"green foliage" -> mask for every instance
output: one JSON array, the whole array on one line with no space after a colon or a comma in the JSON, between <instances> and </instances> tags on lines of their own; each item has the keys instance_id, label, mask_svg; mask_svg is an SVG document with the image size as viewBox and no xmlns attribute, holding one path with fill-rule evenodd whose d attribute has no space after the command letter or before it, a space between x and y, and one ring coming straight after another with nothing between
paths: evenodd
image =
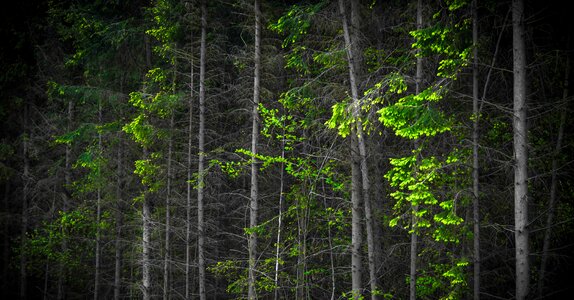
<instances>
[{"instance_id":1,"label":"green foliage","mask_svg":"<svg viewBox=\"0 0 574 300\"><path fill-rule=\"evenodd\" d=\"M160 43L159 45L154 47L154 52L158 54L161 57L173 63L175 62L175 53L176 49L174 43L181 34L181 27L180 20L181 16L176 13L180 12L184 10L182 2L178 1L162 0L156 0L148 10L153 26L145 31L148 34L157 39Z\"/></svg>"},{"instance_id":2,"label":"green foliage","mask_svg":"<svg viewBox=\"0 0 574 300\"><path fill-rule=\"evenodd\" d=\"M428 27L409 32L415 40L412 46L420 51L416 54L423 57L437 55L440 57L437 73L438 76L455 80L459 71L463 68L467 66L472 51L471 28L471 20L468 18L461 18L456 15L456 11L468 5L467 0L454 0L449 2L448 10L439 12L434 15L434 19L438 19L442 16L442 20Z\"/></svg>"},{"instance_id":3,"label":"green foliage","mask_svg":"<svg viewBox=\"0 0 574 300\"><path fill-rule=\"evenodd\" d=\"M311 25L311 19L321 8L327 4L327 1L320 1L319 3L312 5L294 5L288 10L286 14L281 17L274 23L268 25L269 29L280 34L286 35L282 44L283 48L285 48L292 44L298 43L302 36L306 35L308 30Z\"/></svg>"},{"instance_id":4,"label":"green foliage","mask_svg":"<svg viewBox=\"0 0 574 300\"><path fill-rule=\"evenodd\" d=\"M104 170L107 163L107 161L103 156L102 151L95 146L90 146L81 154L79 156L73 167L76 168L84 168L87 172L81 179L74 182L73 184L76 190L81 193L93 192L99 188L103 188L107 180L107 175Z\"/></svg>"},{"instance_id":5,"label":"green foliage","mask_svg":"<svg viewBox=\"0 0 574 300\"><path fill-rule=\"evenodd\" d=\"M351 107L348 102L338 102L332 106L332 116L325 124L329 128L333 129L337 129L338 134L344 138L350 135L356 122L355 118L352 117L352 111L349 111Z\"/></svg>"},{"instance_id":6,"label":"green foliage","mask_svg":"<svg viewBox=\"0 0 574 300\"><path fill-rule=\"evenodd\" d=\"M431 137L450 130L452 126L450 120L445 116L443 112L435 108L431 102L436 102L443 98L445 91L443 88L434 89L436 88L429 87L416 95L411 94L400 98L396 103L381 108L378 112L380 121L386 126L392 128L396 135L410 139L418 139L424 136ZM401 93L404 89L399 80L393 80L389 89Z\"/></svg>"},{"instance_id":7,"label":"green foliage","mask_svg":"<svg viewBox=\"0 0 574 300\"><path fill-rule=\"evenodd\" d=\"M81 207L67 212L60 211L57 218L53 221L45 222L40 226L27 235L25 242L17 251L22 255L26 255L27 259L27 268L34 273L41 273L47 264L57 264L64 267L62 276L72 279L80 279L73 277L85 273L84 267L86 263L92 259L95 236L98 226L103 230L108 230L111 222L111 218L108 213L103 215L100 224L96 222L93 215L89 209ZM62 248L63 240L66 240L66 248Z\"/></svg>"},{"instance_id":8,"label":"green foliage","mask_svg":"<svg viewBox=\"0 0 574 300\"><path fill-rule=\"evenodd\" d=\"M152 155L152 159L141 159L135 161L135 167L134 174L138 175L141 179L142 184L143 184L147 187L149 192L155 192L159 190L163 182L158 178L161 172L161 166L154 162L155 159Z\"/></svg>"}]
</instances>

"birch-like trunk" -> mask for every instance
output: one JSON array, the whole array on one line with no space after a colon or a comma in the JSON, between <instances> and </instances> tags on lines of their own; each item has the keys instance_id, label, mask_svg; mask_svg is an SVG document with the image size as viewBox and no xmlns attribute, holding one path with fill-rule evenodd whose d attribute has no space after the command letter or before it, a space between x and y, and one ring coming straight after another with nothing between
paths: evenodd
<instances>
[{"instance_id":1,"label":"birch-like trunk","mask_svg":"<svg viewBox=\"0 0 574 300\"><path fill-rule=\"evenodd\" d=\"M192 183L193 176L192 167L193 155L192 157L193 133L193 112L194 90L194 65L193 30L190 30L191 34L190 39L190 55L191 59L190 64L190 94L188 120L188 134L187 171L187 184L186 207L186 249L185 286L185 299L190 299L191 293L191 286L190 282L191 278L191 259L192 261L191 253L192 249L191 245L192 231L191 225L192 203L191 195L192 191Z\"/></svg>"},{"instance_id":2,"label":"birch-like trunk","mask_svg":"<svg viewBox=\"0 0 574 300\"><path fill-rule=\"evenodd\" d=\"M276 242L276 255L275 264L274 285L275 283L274 299L277 300L279 299L279 276L280 254L281 233L282 227L283 211L284 193L283 195L284 187L284 162L281 163L280 184L279 196L278 213L278 220ZM284 130L281 146L282 148L281 155L282 161L285 157L285 132Z\"/></svg>"},{"instance_id":3,"label":"birch-like trunk","mask_svg":"<svg viewBox=\"0 0 574 300\"><path fill-rule=\"evenodd\" d=\"M173 136L172 133L174 129L174 114L172 111L170 121L170 135L168 143L167 172L165 211L165 229L164 252L164 267L163 298L164 300L168 300L170 296L171 282L170 284L171 256L171 243L171 195L172 171ZM174 81L174 87L175 85L175 79Z\"/></svg>"},{"instance_id":4,"label":"birch-like trunk","mask_svg":"<svg viewBox=\"0 0 574 300\"><path fill-rule=\"evenodd\" d=\"M142 205L142 224L143 228L142 239L142 298L145 300L151 300L151 234L152 227L151 220L151 210L149 197L148 193L147 188L144 188L143 204ZM143 160L148 159L148 152L147 148L144 148L143 153Z\"/></svg>"},{"instance_id":5,"label":"birch-like trunk","mask_svg":"<svg viewBox=\"0 0 574 300\"><path fill-rule=\"evenodd\" d=\"M142 280L142 298L145 300L151 300L151 233L152 229L151 218L151 212L150 201L148 193L148 189L144 186L143 194L142 213ZM149 38L146 34L144 40L146 56L146 65L149 70L151 67L151 48ZM144 160L148 159L148 151L147 146L143 146L143 158Z\"/></svg>"},{"instance_id":6,"label":"birch-like trunk","mask_svg":"<svg viewBox=\"0 0 574 300\"><path fill-rule=\"evenodd\" d=\"M528 177L527 168L528 156L527 125L526 88L526 56L525 41L524 18L524 0L513 0L512 5L513 27L513 61L514 81L513 90L514 96L513 111L514 155L515 162L514 173L515 234L516 278L516 300L522 300L527 297L529 290L529 275L530 271L528 258L529 254L528 211Z\"/></svg>"},{"instance_id":7,"label":"birch-like trunk","mask_svg":"<svg viewBox=\"0 0 574 300\"><path fill-rule=\"evenodd\" d=\"M371 295L372 299L377 299L376 293L379 289L378 279L376 273L379 262L379 249L375 248L372 207L370 197L370 187L365 136L363 129L361 117L361 104L359 96L358 79L358 61L360 53L358 50L358 38L357 33L359 26L359 15L356 1L351 1L351 27L347 21L346 11L344 1L340 0L339 5L340 12L342 16L344 37L349 69L349 78L352 98L353 112L353 117L356 123L355 131L356 139L351 139L357 142L359 167L360 173L357 177L353 176L351 180L361 180L360 185L362 188L362 196L364 205L367 236L368 260ZM357 199L357 206L360 207L360 199ZM358 189L359 182L355 185Z\"/></svg>"},{"instance_id":8,"label":"birch-like trunk","mask_svg":"<svg viewBox=\"0 0 574 300\"><path fill-rule=\"evenodd\" d=\"M197 201L198 251L198 268L199 294L200 300L206 300L205 274L206 269L205 264L205 251L204 247L205 239L204 208L204 171L205 149L204 145L205 131L205 81L206 49L207 11L206 0L201 0L201 34L200 57L199 92L199 122L198 145L199 158L198 159L198 178L197 185L198 195Z\"/></svg>"},{"instance_id":9,"label":"birch-like trunk","mask_svg":"<svg viewBox=\"0 0 574 300\"><path fill-rule=\"evenodd\" d=\"M250 227L252 230L249 235L248 244L249 259L248 282L248 299L256 299L256 280L257 240L257 234L254 229L258 224L258 165L258 161L256 157L259 132L259 118L258 109L260 93L260 85L261 51L260 47L261 41L261 34L260 7L259 0L254 0L254 7L255 20L254 71L253 101L252 112L252 135L251 150L253 157L251 167L251 180L250 203Z\"/></svg>"}]
</instances>

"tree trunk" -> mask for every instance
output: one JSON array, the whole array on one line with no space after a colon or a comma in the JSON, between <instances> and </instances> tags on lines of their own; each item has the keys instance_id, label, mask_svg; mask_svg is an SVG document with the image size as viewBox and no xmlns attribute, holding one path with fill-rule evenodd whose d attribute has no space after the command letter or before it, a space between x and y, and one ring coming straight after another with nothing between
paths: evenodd
<instances>
[{"instance_id":1,"label":"tree trunk","mask_svg":"<svg viewBox=\"0 0 574 300\"><path fill-rule=\"evenodd\" d=\"M63 206L62 210L64 214L67 212L71 193L69 190L72 184L71 179L71 144L67 142L65 150L65 165L64 176L65 184L64 189ZM66 269L63 263L60 263L59 268L58 280L57 287L57 299L64 299L65 295L65 283ZM70 132L72 127L73 113L73 103L70 99L68 102L67 117L67 132ZM62 242L62 251L65 252L67 251L67 240L65 235Z\"/></svg>"},{"instance_id":2,"label":"tree trunk","mask_svg":"<svg viewBox=\"0 0 574 300\"><path fill-rule=\"evenodd\" d=\"M191 60L190 65L190 98L189 103L188 126L188 137L187 170L188 170L187 177L187 186L186 209L186 253L185 282L185 299L190 299L191 293L191 287L190 283L191 275L191 236L192 231L191 224L191 217L192 205L191 198L193 173L192 170L192 163L193 159L192 155L193 135L193 112L194 90L194 71L193 30L190 30L191 34L190 41L191 46L190 53Z\"/></svg>"},{"instance_id":3,"label":"tree trunk","mask_svg":"<svg viewBox=\"0 0 574 300\"><path fill-rule=\"evenodd\" d=\"M142 223L143 228L142 237L142 296L143 300L151 300L151 229L151 210L148 190L144 185L142 209ZM151 69L151 48L148 35L145 35L144 39L146 55L146 60L147 68ZM143 158L144 160L148 159L148 151L147 146L143 146Z\"/></svg>"},{"instance_id":4,"label":"tree trunk","mask_svg":"<svg viewBox=\"0 0 574 300\"><path fill-rule=\"evenodd\" d=\"M527 297L529 289L529 251L528 214L528 188L527 183L528 179L527 166L528 159L527 122L526 93L526 62L524 20L524 5L523 0L513 0L512 4L513 26L513 60L514 80L513 93L514 91L513 120L514 146L515 163L514 188L515 219L516 273L516 299L521 300Z\"/></svg>"},{"instance_id":5,"label":"tree trunk","mask_svg":"<svg viewBox=\"0 0 574 300\"><path fill-rule=\"evenodd\" d=\"M473 299L476 300L480 299L480 241L479 186L479 156L478 152L479 134L478 132L479 128L479 94L478 86L479 82L478 78L479 74L477 45L478 43L478 31L477 0L473 0L472 5L473 39L473 97L473 130L472 134L473 146L473 167L472 171L473 189L473 275Z\"/></svg>"},{"instance_id":6,"label":"tree trunk","mask_svg":"<svg viewBox=\"0 0 574 300\"><path fill-rule=\"evenodd\" d=\"M171 212L171 187L173 177L172 170L173 137L173 132L175 128L174 112L172 110L170 120L170 134L168 143L167 172L165 212L165 234L164 257L164 272L163 295L164 300L168 300L170 296L171 283L170 279L171 263ZM176 71L174 71L173 88L173 93L176 94ZM177 63L173 66L177 71Z\"/></svg>"},{"instance_id":7,"label":"tree trunk","mask_svg":"<svg viewBox=\"0 0 574 300\"><path fill-rule=\"evenodd\" d=\"M362 276L361 249L362 239L361 222L362 216L360 204L361 181L360 180L360 160L358 157L358 147L356 139L356 134L351 134L351 169L352 173L351 188L352 221L351 228L352 233L351 246L351 275L353 299L362 299Z\"/></svg>"},{"instance_id":8,"label":"tree trunk","mask_svg":"<svg viewBox=\"0 0 574 300\"><path fill-rule=\"evenodd\" d=\"M409 296L411 300L416 300L416 284L418 248L417 223L416 215L418 210L418 205L412 205L411 234L410 257ZM415 89L415 94L419 94L421 89L423 72L422 67L422 57L417 55L416 62ZM417 0L417 21L416 26L417 30L421 30L423 25L422 6L422 0ZM418 148L418 141L415 141L415 148ZM417 156L417 167L419 163L419 160Z\"/></svg>"},{"instance_id":9,"label":"tree trunk","mask_svg":"<svg viewBox=\"0 0 574 300\"><path fill-rule=\"evenodd\" d=\"M357 31L359 27L358 16L357 1L351 1L351 29L348 25L344 0L339 0L339 8L342 16L344 36L349 68L349 78L351 89L353 112L353 118L355 119L356 125L354 132L356 136L354 140L358 149L358 157L360 174L352 177L352 180L361 180L360 185L357 181L356 187L362 186L362 195L364 203L367 239L369 274L371 294L372 299L377 299L376 293L379 289L376 272L380 255L379 249L375 249L372 209L370 198L370 187L365 138L363 131L361 116L361 103L359 97L357 73L359 68L358 60L360 59L357 43L358 45ZM360 200L361 199L357 199L357 208L360 209ZM356 195L360 197L358 191ZM360 210L356 212L361 214Z\"/></svg>"},{"instance_id":10,"label":"tree trunk","mask_svg":"<svg viewBox=\"0 0 574 300\"><path fill-rule=\"evenodd\" d=\"M252 137L251 150L253 157L251 167L251 180L250 203L250 227L252 230L249 235L248 246L249 257L248 286L248 299L256 299L256 277L257 241L257 234L254 229L258 224L257 220L258 216L258 161L256 157L259 132L258 126L259 120L258 109L260 93L260 85L261 51L260 47L261 41L261 34L260 7L259 0L254 0L255 25L254 66L254 76L252 118Z\"/></svg>"},{"instance_id":11,"label":"tree trunk","mask_svg":"<svg viewBox=\"0 0 574 300\"><path fill-rule=\"evenodd\" d=\"M29 162L28 153L29 147L28 143L29 139L28 126L28 106L25 102L24 107L24 114L23 118L24 128L24 132L22 141L23 157L23 166L22 179L23 183L22 198L21 230L21 248L25 250L25 245L27 241L27 231L29 215L28 214L28 208L29 180L30 176L29 171ZM27 273L26 269L27 263L27 256L23 253L20 257L20 299L27 299Z\"/></svg>"},{"instance_id":12,"label":"tree trunk","mask_svg":"<svg viewBox=\"0 0 574 300\"><path fill-rule=\"evenodd\" d=\"M282 207L283 209L284 195L283 193L284 189L284 162L281 163L280 184L279 196L278 213L278 220L276 242L276 257L275 264L274 285L275 283L274 299L277 300L279 299L279 270L280 252L281 232L283 224L282 225L283 212ZM281 155L282 161L285 157L285 129L283 135L281 146L282 147Z\"/></svg>"},{"instance_id":13,"label":"tree trunk","mask_svg":"<svg viewBox=\"0 0 574 300\"><path fill-rule=\"evenodd\" d=\"M259 93L261 77L260 78L261 66L261 12L259 6L259 0L255 0L254 6L255 22L255 53L254 60L255 68L253 76L253 104L251 116L253 122L251 134L251 151L253 156L251 164L251 185L249 226L252 230L249 236L249 277L248 281L249 289L247 299L257 299L255 268L257 267L257 232L254 230L257 225L257 216L259 208L259 188L257 180L258 165L257 154L257 144L259 141L259 115L258 111L259 101Z\"/></svg>"},{"instance_id":14,"label":"tree trunk","mask_svg":"<svg viewBox=\"0 0 574 300\"><path fill-rule=\"evenodd\" d=\"M143 232L142 239L142 284L143 300L151 300L151 233L152 229L151 218L151 210L149 197L148 193L147 188L144 188L144 194L143 198L142 213ZM143 160L148 159L148 152L147 148L144 148L143 153Z\"/></svg>"},{"instance_id":15,"label":"tree trunk","mask_svg":"<svg viewBox=\"0 0 574 300\"><path fill-rule=\"evenodd\" d=\"M561 151L567 110L562 108L561 113L557 139L552 161L550 196L548 206L548 213L546 223L546 228L543 242L543 246L539 276L538 281L538 293L541 298L544 296L545 275L547 267L548 254L550 247L551 237L555 214L556 202L557 175L558 169L558 157ZM568 91L569 72L569 59L566 63L563 96L563 100L567 101L569 90Z\"/></svg>"},{"instance_id":16,"label":"tree trunk","mask_svg":"<svg viewBox=\"0 0 574 300\"><path fill-rule=\"evenodd\" d=\"M115 248L115 261L114 284L114 300L120 300L121 290L121 279L122 257L122 248L121 235L123 223L123 218L122 211L123 207L122 202L122 180L123 176L122 167L122 143L121 134L122 133L118 132L118 140L117 163L116 199L117 202L116 207L117 210L116 215L116 225Z\"/></svg>"},{"instance_id":17,"label":"tree trunk","mask_svg":"<svg viewBox=\"0 0 574 300\"><path fill-rule=\"evenodd\" d=\"M100 275L101 255L101 230L100 226L101 220L101 186L100 179L101 174L98 170L97 180L96 203L96 236L95 259L95 264L94 287L94 300L98 300L99 298ZM102 155L103 150L102 147L102 137L101 132L98 132L98 155ZM101 101L98 104L98 123L101 127L102 123L102 112ZM101 168L101 166L98 167Z\"/></svg>"},{"instance_id":18,"label":"tree trunk","mask_svg":"<svg viewBox=\"0 0 574 300\"><path fill-rule=\"evenodd\" d=\"M198 214L197 219L198 229L198 256L199 294L200 300L206 300L205 275L205 260L204 251L205 235L204 212L204 171L205 149L204 145L205 131L205 76L206 54L206 37L207 17L206 0L201 0L201 37L200 54L199 109L199 122L198 145L199 158L198 159L198 180L197 185L198 195L197 204Z\"/></svg>"}]
</instances>

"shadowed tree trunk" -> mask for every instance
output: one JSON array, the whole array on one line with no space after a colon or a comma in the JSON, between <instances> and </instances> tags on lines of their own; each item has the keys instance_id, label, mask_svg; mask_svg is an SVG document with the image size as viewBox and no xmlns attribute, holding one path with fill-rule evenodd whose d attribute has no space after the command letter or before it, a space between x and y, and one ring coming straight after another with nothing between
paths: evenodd
<instances>
[{"instance_id":1,"label":"shadowed tree trunk","mask_svg":"<svg viewBox=\"0 0 574 300\"><path fill-rule=\"evenodd\" d=\"M412 205L411 230L410 255L409 299L416 300L416 285L417 267L418 247L417 224L417 219L416 215L418 210L418 205ZM422 57L417 55L416 62L415 89L415 95L420 93L423 73L422 66ZM418 0L417 5L416 28L418 30L422 29L423 16L422 15L422 0ZM415 148L418 148L418 141L415 141ZM417 165L419 165L419 159L417 154Z\"/></svg>"},{"instance_id":2,"label":"shadowed tree trunk","mask_svg":"<svg viewBox=\"0 0 574 300\"><path fill-rule=\"evenodd\" d=\"M513 28L513 56L514 86L513 91L514 95L513 114L514 154L515 164L514 169L515 241L516 253L516 299L522 300L527 297L529 290L529 251L528 214L528 175L527 170L528 156L526 91L526 58L524 20L524 4L523 0L513 0L512 4Z\"/></svg>"},{"instance_id":3,"label":"shadowed tree trunk","mask_svg":"<svg viewBox=\"0 0 574 300\"><path fill-rule=\"evenodd\" d=\"M544 295L545 278L547 267L548 253L550 248L552 229L554 221L557 195L556 197L558 164L558 159L561 151L567 110L562 108L560 116L560 120L556 143L555 149L553 154L552 163L551 177L550 196L548 206L548 213L546 223L546 228L543 243L540 271L538 281L538 294L541 299ZM565 70L565 75L563 93L563 100L567 100L569 91L568 87L569 75L569 60L567 60Z\"/></svg>"},{"instance_id":4,"label":"shadowed tree trunk","mask_svg":"<svg viewBox=\"0 0 574 300\"><path fill-rule=\"evenodd\" d=\"M100 165L98 168L97 180L96 203L96 236L95 259L95 264L94 287L94 300L98 300L99 298L100 275L101 261L101 230L100 226L101 220L101 177L100 179L101 173L100 171L101 167ZM102 155L103 150L102 147L102 136L100 131L98 131L98 155ZM98 124L102 127L102 112L101 99L98 105Z\"/></svg>"},{"instance_id":5,"label":"shadowed tree trunk","mask_svg":"<svg viewBox=\"0 0 574 300\"><path fill-rule=\"evenodd\" d=\"M29 168L30 168L28 154L29 147L28 140L29 142L28 121L28 106L25 102L24 107L23 122L24 126L23 130L24 132L22 142L23 166L22 179L23 183L22 196L21 233L21 246L23 250L26 244L28 221L28 213L29 177L30 179ZM26 272L27 258L23 253L20 257L20 299L27 299L27 270Z\"/></svg>"},{"instance_id":6,"label":"shadowed tree trunk","mask_svg":"<svg viewBox=\"0 0 574 300\"><path fill-rule=\"evenodd\" d=\"M199 158L198 161L198 176L197 187L198 193L197 204L198 244L198 266L199 294L200 300L206 300L205 273L205 256L204 251L205 235L204 212L204 172L205 149L204 145L205 133L205 81L206 49L206 38L207 16L206 0L201 0L201 34L200 57L199 92L199 122L198 145Z\"/></svg>"},{"instance_id":7,"label":"shadowed tree trunk","mask_svg":"<svg viewBox=\"0 0 574 300\"><path fill-rule=\"evenodd\" d=\"M116 195L116 210L117 208L116 216L116 226L115 249L115 261L114 284L114 300L119 300L121 295L121 280L122 258L122 244L121 240L122 236L123 217L122 192L122 182L123 174L122 170L123 166L122 161L123 161L121 132L118 132L117 166Z\"/></svg>"},{"instance_id":8,"label":"shadowed tree trunk","mask_svg":"<svg viewBox=\"0 0 574 300\"><path fill-rule=\"evenodd\" d=\"M479 157L478 153L479 133L479 105L478 86L479 82L478 78L479 74L478 57L477 42L478 44L478 31L477 0L473 0L472 5L473 39L473 85L472 89L473 95L473 129L472 133L473 149L473 167L472 171L473 189L473 275L473 299L476 300L480 299L480 241L479 186Z\"/></svg>"}]
</instances>

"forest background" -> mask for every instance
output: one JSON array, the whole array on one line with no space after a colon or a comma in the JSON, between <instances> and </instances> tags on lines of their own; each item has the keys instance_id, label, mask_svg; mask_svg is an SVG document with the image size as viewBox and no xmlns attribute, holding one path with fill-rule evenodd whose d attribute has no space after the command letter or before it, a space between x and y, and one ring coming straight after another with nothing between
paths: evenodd
<instances>
[{"instance_id":1,"label":"forest background","mask_svg":"<svg viewBox=\"0 0 574 300\"><path fill-rule=\"evenodd\" d=\"M572 15L564 4L547 1L442 0L406 1L293 1L77 0L25 1L5 3L0 11L0 197L1 299L348 299L565 299L574 292L569 277L573 266L574 214L572 103Z\"/></svg>"}]
</instances>

